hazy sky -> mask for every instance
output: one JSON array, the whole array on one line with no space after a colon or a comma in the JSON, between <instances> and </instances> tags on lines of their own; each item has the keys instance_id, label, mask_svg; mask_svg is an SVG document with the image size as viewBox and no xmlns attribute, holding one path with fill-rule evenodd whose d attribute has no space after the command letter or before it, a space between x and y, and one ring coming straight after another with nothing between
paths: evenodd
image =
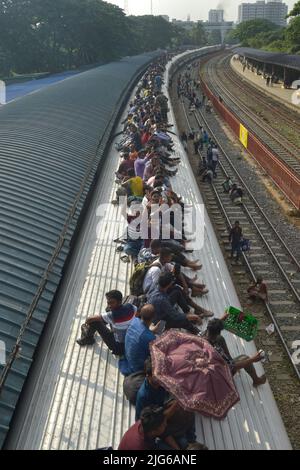
<instances>
[{"instance_id":1,"label":"hazy sky","mask_svg":"<svg viewBox=\"0 0 300 470\"><path fill-rule=\"evenodd\" d=\"M191 14L191 19L196 21L200 19L204 20L208 20L208 10L216 8L222 8L225 10L226 20L236 20L238 15L238 4L249 1L249 0L152 0L153 4L153 13L156 15L163 14L168 15L172 18L182 19L186 19L188 14ZM129 13L135 15L150 14L150 8L151 0L128 0L129 6ZM109 3L113 3L123 8L124 6L124 0L110 0ZM296 0L285 0L289 7L293 6ZM254 2L254 0L250 0L250 3Z\"/></svg>"}]
</instances>

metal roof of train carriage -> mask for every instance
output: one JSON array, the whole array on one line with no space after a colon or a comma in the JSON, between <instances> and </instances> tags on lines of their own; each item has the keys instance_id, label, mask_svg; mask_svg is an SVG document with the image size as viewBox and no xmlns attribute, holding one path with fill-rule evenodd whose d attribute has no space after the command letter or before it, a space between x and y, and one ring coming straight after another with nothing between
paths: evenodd
<instances>
[{"instance_id":1,"label":"metal roof of train carriage","mask_svg":"<svg viewBox=\"0 0 300 470\"><path fill-rule=\"evenodd\" d=\"M111 446L116 449L125 432L135 420L135 411L123 395L123 379L118 369L118 363L98 336L93 348L79 348L75 341L80 333L80 326L87 316L97 314L105 307L105 293L108 289L115 288L125 291L130 274L130 266L122 262L112 240L124 230L116 223L118 209L110 204L99 228L94 213L99 204L105 204L116 189L114 174L118 165L119 155L113 145L101 171L76 248L72 254L72 264L66 271L61 289L42 342L25 390L6 444L6 449L85 450ZM249 376L242 374L235 379L241 400L230 412L224 422L196 415L197 440L204 443L211 449L252 449L291 449L290 444L270 388L267 384L260 389L254 389ZM240 305L214 231L209 219L205 214L204 233L204 244L199 243L192 257L203 259L203 274L211 289L211 295L200 302L203 306L220 314L226 305ZM180 193L188 204L204 205L199 190L187 157L178 138L173 135L175 155L183 159L178 172L172 181L175 190ZM255 351L254 343L248 343L229 333L226 338L233 356L244 354L252 355ZM175 71L178 58L167 69ZM107 236L95 237L96 229ZM175 125L174 130L178 134L172 113L169 121ZM258 364L258 373L263 373L262 366ZM181 65L186 57L179 56ZM167 74L164 83L169 83Z\"/></svg>"},{"instance_id":2,"label":"metal roof of train carriage","mask_svg":"<svg viewBox=\"0 0 300 470\"><path fill-rule=\"evenodd\" d=\"M35 351L57 290L80 216L98 169L128 86L140 71L155 55L147 54L121 60L92 70L6 105L0 109L0 341L5 343L7 359L15 344L22 325L31 308L33 313L32 319L24 334L20 353L9 372L0 396L0 447L3 445L16 405L34 357ZM39 291L40 299L34 309L34 302ZM0 365L0 378L4 367Z\"/></svg>"},{"instance_id":3,"label":"metal roof of train carriage","mask_svg":"<svg viewBox=\"0 0 300 470\"><path fill-rule=\"evenodd\" d=\"M300 71L300 55L293 55L281 53L277 53L251 48L244 47L234 48L234 52L247 58L263 63L271 64L279 66L286 68Z\"/></svg>"}]
</instances>

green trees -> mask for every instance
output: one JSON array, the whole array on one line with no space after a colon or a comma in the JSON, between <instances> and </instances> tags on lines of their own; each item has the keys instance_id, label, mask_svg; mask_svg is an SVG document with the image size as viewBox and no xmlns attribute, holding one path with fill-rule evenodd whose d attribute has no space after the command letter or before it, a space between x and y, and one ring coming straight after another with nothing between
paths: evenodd
<instances>
[{"instance_id":1,"label":"green trees","mask_svg":"<svg viewBox=\"0 0 300 470\"><path fill-rule=\"evenodd\" d=\"M234 31L232 31L227 39L229 43L236 41L241 42L243 46L247 46L255 48L259 48L275 52L282 52L296 54L300 54L300 0L294 6L288 16L291 20L286 28L281 28L265 20L253 20L241 23L237 27Z\"/></svg>"},{"instance_id":2,"label":"green trees","mask_svg":"<svg viewBox=\"0 0 300 470\"><path fill-rule=\"evenodd\" d=\"M296 2L293 8L288 15L288 17L295 17L300 15L300 1Z\"/></svg>"},{"instance_id":3,"label":"green trees","mask_svg":"<svg viewBox=\"0 0 300 470\"><path fill-rule=\"evenodd\" d=\"M222 42L222 38L221 31L219 30L214 30L216 31L212 31L208 36L208 44L210 45L214 45L221 44Z\"/></svg>"},{"instance_id":4,"label":"green trees","mask_svg":"<svg viewBox=\"0 0 300 470\"><path fill-rule=\"evenodd\" d=\"M288 42L289 46L289 51L293 53L296 53L300 54L300 1L298 1L294 6L294 7L289 14L288 17L292 18L286 30L286 41Z\"/></svg>"},{"instance_id":5,"label":"green trees","mask_svg":"<svg viewBox=\"0 0 300 470\"><path fill-rule=\"evenodd\" d=\"M126 17L123 11L119 7L100 0L1 0L0 5L0 77L13 73L29 73L65 70L95 63L102 63L123 56L166 47L172 44L179 33L176 28L161 17L146 16L138 17Z\"/></svg>"},{"instance_id":6,"label":"green trees","mask_svg":"<svg viewBox=\"0 0 300 470\"><path fill-rule=\"evenodd\" d=\"M280 27L267 20L263 19L257 19L255 20L246 21L241 23L230 33L230 37L237 40L242 43L243 46L250 46L250 41L258 35L267 33L272 32L279 31Z\"/></svg>"},{"instance_id":7,"label":"green trees","mask_svg":"<svg viewBox=\"0 0 300 470\"><path fill-rule=\"evenodd\" d=\"M164 48L171 45L173 39L176 35L177 31L172 24L167 22L164 18L148 15L143 16L133 16L129 17L130 35L130 40L132 51L136 52L145 51L152 51L160 48Z\"/></svg>"},{"instance_id":8,"label":"green trees","mask_svg":"<svg viewBox=\"0 0 300 470\"><path fill-rule=\"evenodd\" d=\"M191 44L195 45L200 47L208 44L208 37L203 25L202 22L199 21L193 28L191 32L190 31Z\"/></svg>"}]
</instances>

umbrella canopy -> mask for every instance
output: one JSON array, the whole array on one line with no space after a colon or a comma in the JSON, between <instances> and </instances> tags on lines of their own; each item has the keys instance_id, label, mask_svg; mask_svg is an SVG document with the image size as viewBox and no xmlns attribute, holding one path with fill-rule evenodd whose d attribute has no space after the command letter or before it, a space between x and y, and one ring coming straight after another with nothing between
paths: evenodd
<instances>
[{"instance_id":1,"label":"umbrella canopy","mask_svg":"<svg viewBox=\"0 0 300 470\"><path fill-rule=\"evenodd\" d=\"M224 419L231 407L239 401L239 396L234 383L230 368L219 354L205 339L175 330L171 330L165 333L151 344L151 353L153 369L153 376L160 384L164 388L176 398L184 409L201 413L201 414L218 419Z\"/></svg>"}]
</instances>

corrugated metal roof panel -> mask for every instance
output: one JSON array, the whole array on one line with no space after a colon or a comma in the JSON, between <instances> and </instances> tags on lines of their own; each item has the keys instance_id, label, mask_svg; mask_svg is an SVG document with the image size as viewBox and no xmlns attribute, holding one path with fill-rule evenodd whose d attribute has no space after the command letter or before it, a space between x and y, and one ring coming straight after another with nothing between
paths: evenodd
<instances>
[{"instance_id":1,"label":"corrugated metal roof panel","mask_svg":"<svg viewBox=\"0 0 300 470\"><path fill-rule=\"evenodd\" d=\"M0 340L5 342L7 354L11 351L47 268L58 246L59 239L65 228L63 247L59 249L41 297L23 337L21 355L16 359L8 376L0 398L0 448L3 443L20 393L29 369L55 293L61 279L63 267L70 248L70 243L86 198L94 179L125 92L129 84L141 68L147 64L155 55L148 54L125 59L84 73L14 102L8 104L0 109Z\"/></svg>"},{"instance_id":2,"label":"corrugated metal roof panel","mask_svg":"<svg viewBox=\"0 0 300 470\"><path fill-rule=\"evenodd\" d=\"M75 341L80 335L80 327L87 317L102 313L106 306L104 293L115 287L123 292L127 291L131 266L121 262L112 240L117 236L116 223L119 209L110 204L102 224L103 230L109 236L95 239L97 221L94 215L97 207L110 201L117 187L114 183L114 173L118 165L119 155L112 146L111 156L105 164L90 207L86 223L72 258L72 267L65 278L54 312L56 319L47 331L40 356L33 388L29 388L24 399L26 406L25 414L15 424L9 448L55 450L90 450L110 445L116 449L122 436L134 421L135 412L124 397L122 384L124 379L119 373L117 361L98 336L94 347L80 348ZM243 450L290 449L290 444L268 384L255 390L247 374L242 373L235 379L242 400L229 413L225 420L218 421L197 415L196 420L198 441L205 443L211 450ZM194 258L201 259L203 266L201 273L210 290L209 296L200 300L201 305L220 314L224 311L224 305L240 305L211 223L205 213L205 233L204 246L193 254ZM172 181L175 190L180 193L188 204L203 204L201 196L187 157L183 152L178 139L174 137L176 156L182 159L178 174ZM228 333L226 339L234 358L245 353L251 355L256 351L254 345ZM262 366L258 365L258 374L262 373Z\"/></svg>"}]
</instances>

